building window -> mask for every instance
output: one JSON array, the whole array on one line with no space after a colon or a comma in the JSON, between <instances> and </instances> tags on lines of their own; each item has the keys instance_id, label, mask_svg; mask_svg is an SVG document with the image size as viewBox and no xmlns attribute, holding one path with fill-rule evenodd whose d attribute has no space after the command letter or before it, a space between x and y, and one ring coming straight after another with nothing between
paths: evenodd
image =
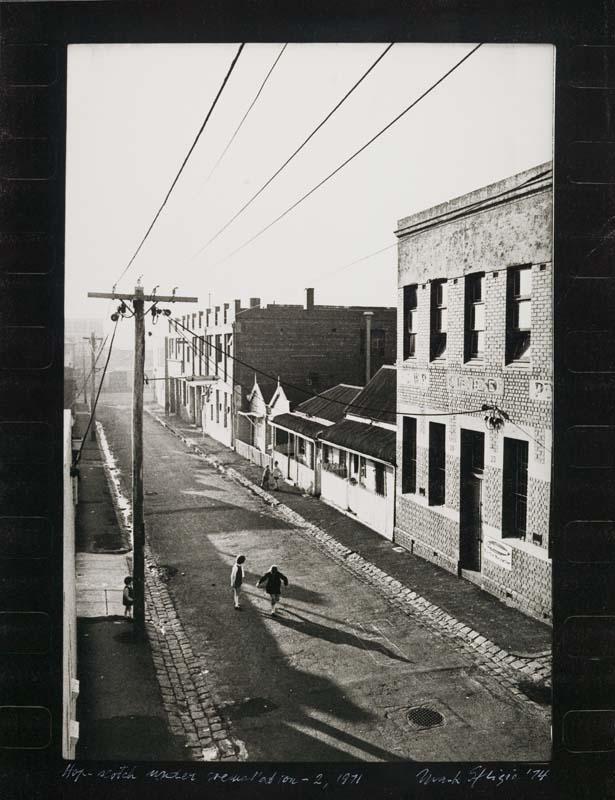
<instances>
[{"instance_id":1,"label":"building window","mask_svg":"<svg viewBox=\"0 0 615 800\"><path fill-rule=\"evenodd\" d=\"M386 481L385 477L386 473L384 465L379 463L375 463L375 491L377 495L382 496L386 496Z\"/></svg>"},{"instance_id":2,"label":"building window","mask_svg":"<svg viewBox=\"0 0 615 800\"><path fill-rule=\"evenodd\" d=\"M408 417L403 417L402 467L402 493L416 493L416 487L417 437L416 435L417 431L416 418Z\"/></svg>"},{"instance_id":3,"label":"building window","mask_svg":"<svg viewBox=\"0 0 615 800\"><path fill-rule=\"evenodd\" d=\"M415 356L416 350L417 314L417 284L405 286L403 290L404 313L403 346L403 358L406 359Z\"/></svg>"},{"instance_id":4,"label":"building window","mask_svg":"<svg viewBox=\"0 0 615 800\"><path fill-rule=\"evenodd\" d=\"M356 476L359 472L360 462L360 458L358 454L352 454L352 474Z\"/></svg>"},{"instance_id":5,"label":"building window","mask_svg":"<svg viewBox=\"0 0 615 800\"><path fill-rule=\"evenodd\" d=\"M445 354L447 343L447 280L432 281L431 290L430 351L430 360L440 358Z\"/></svg>"},{"instance_id":6,"label":"building window","mask_svg":"<svg viewBox=\"0 0 615 800\"><path fill-rule=\"evenodd\" d=\"M504 437L504 443L502 533L504 537L526 538L527 520L528 464L528 442Z\"/></svg>"},{"instance_id":7,"label":"building window","mask_svg":"<svg viewBox=\"0 0 615 800\"><path fill-rule=\"evenodd\" d=\"M219 364L223 361L222 338L219 334L215 336L215 372L217 376L219 372Z\"/></svg>"},{"instance_id":8,"label":"building window","mask_svg":"<svg viewBox=\"0 0 615 800\"><path fill-rule=\"evenodd\" d=\"M518 360L528 360L530 355L531 333L531 297L532 279L531 266L509 269L507 275L507 313L506 358L507 363Z\"/></svg>"},{"instance_id":9,"label":"building window","mask_svg":"<svg viewBox=\"0 0 615 800\"><path fill-rule=\"evenodd\" d=\"M289 440L289 436L287 431L283 429L279 428L275 428L275 434L274 449L279 452L287 455L289 451L288 448Z\"/></svg>"},{"instance_id":10,"label":"building window","mask_svg":"<svg viewBox=\"0 0 615 800\"><path fill-rule=\"evenodd\" d=\"M330 463L331 459L331 451L329 446L325 444L323 444L322 451L322 461L327 464Z\"/></svg>"},{"instance_id":11,"label":"building window","mask_svg":"<svg viewBox=\"0 0 615 800\"><path fill-rule=\"evenodd\" d=\"M484 273L467 275L465 283L465 360L482 359L484 355L485 323L484 288Z\"/></svg>"},{"instance_id":12,"label":"building window","mask_svg":"<svg viewBox=\"0 0 615 800\"><path fill-rule=\"evenodd\" d=\"M216 423L219 424L220 420L220 394L219 390L216 390Z\"/></svg>"},{"instance_id":13,"label":"building window","mask_svg":"<svg viewBox=\"0 0 615 800\"><path fill-rule=\"evenodd\" d=\"M379 328L372 329L371 350L372 355L383 359L385 355L386 337L386 333L385 329Z\"/></svg>"},{"instance_id":14,"label":"building window","mask_svg":"<svg viewBox=\"0 0 615 800\"><path fill-rule=\"evenodd\" d=\"M193 313L192 316L192 329L194 330L196 327L196 313Z\"/></svg>"},{"instance_id":15,"label":"building window","mask_svg":"<svg viewBox=\"0 0 615 800\"><path fill-rule=\"evenodd\" d=\"M204 361L205 357L205 337L200 335L199 340L199 374L203 374Z\"/></svg>"},{"instance_id":16,"label":"building window","mask_svg":"<svg viewBox=\"0 0 615 800\"><path fill-rule=\"evenodd\" d=\"M430 423L429 428L429 490L428 499L429 505L444 505L445 501L445 425L438 423Z\"/></svg>"},{"instance_id":17,"label":"building window","mask_svg":"<svg viewBox=\"0 0 615 800\"><path fill-rule=\"evenodd\" d=\"M304 438L297 436L297 460L305 464L307 463L306 442Z\"/></svg>"},{"instance_id":18,"label":"building window","mask_svg":"<svg viewBox=\"0 0 615 800\"><path fill-rule=\"evenodd\" d=\"M204 312L200 311L198 313L198 324L199 328L202 328L203 313Z\"/></svg>"},{"instance_id":19,"label":"building window","mask_svg":"<svg viewBox=\"0 0 615 800\"><path fill-rule=\"evenodd\" d=\"M359 481L360 485L365 486L367 478L367 461L362 455L359 459Z\"/></svg>"}]
</instances>

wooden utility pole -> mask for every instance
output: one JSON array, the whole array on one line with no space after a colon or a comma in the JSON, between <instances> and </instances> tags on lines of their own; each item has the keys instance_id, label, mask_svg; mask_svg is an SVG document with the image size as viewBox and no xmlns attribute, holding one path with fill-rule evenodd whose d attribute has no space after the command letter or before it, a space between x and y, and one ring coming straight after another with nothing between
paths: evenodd
<instances>
[{"instance_id":1,"label":"wooden utility pole","mask_svg":"<svg viewBox=\"0 0 615 800\"><path fill-rule=\"evenodd\" d=\"M102 341L102 337L96 337L94 332L91 332L90 337L82 337L87 341L89 341L91 350L91 370L90 375L91 379L90 400L90 409L91 417L90 436L91 440L96 440L95 417L96 381L96 341Z\"/></svg>"},{"instance_id":2,"label":"wooden utility pole","mask_svg":"<svg viewBox=\"0 0 615 800\"><path fill-rule=\"evenodd\" d=\"M85 363L85 351L82 347L82 359L83 381L83 390L84 402L87 406L88 399L87 398L87 375Z\"/></svg>"},{"instance_id":3,"label":"wooden utility pole","mask_svg":"<svg viewBox=\"0 0 615 800\"><path fill-rule=\"evenodd\" d=\"M145 589L144 585L145 567L144 555L145 535L144 512L143 463L143 404L145 337L145 302L151 302L156 313L164 313L159 309L155 308L159 302L198 302L198 298L169 296L145 295L142 286L137 285L133 294L88 292L88 297L132 302L135 325L135 340L132 422L132 506L134 623L136 636L145 636Z\"/></svg>"}]
</instances>

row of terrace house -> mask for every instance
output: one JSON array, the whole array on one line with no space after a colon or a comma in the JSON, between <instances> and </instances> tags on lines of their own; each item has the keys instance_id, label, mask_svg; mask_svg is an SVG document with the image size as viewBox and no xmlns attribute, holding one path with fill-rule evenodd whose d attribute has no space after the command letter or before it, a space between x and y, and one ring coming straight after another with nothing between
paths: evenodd
<instances>
[{"instance_id":1,"label":"row of terrace house","mask_svg":"<svg viewBox=\"0 0 615 800\"><path fill-rule=\"evenodd\" d=\"M252 298L248 308L242 308L239 300L169 320L163 348L159 345L153 373L157 401L170 413L177 414L225 445L244 449L266 453L271 443L267 430L265 406L273 413L288 411L294 405L339 383L361 384L384 364L394 362L396 350L396 309L383 307L331 306L314 304L314 289L307 289L305 305L262 305L259 298ZM254 379L255 373L258 377L257 388Z\"/></svg>"},{"instance_id":2,"label":"row of terrace house","mask_svg":"<svg viewBox=\"0 0 615 800\"><path fill-rule=\"evenodd\" d=\"M251 411L247 412L256 426L262 425L264 450L256 449L244 454L261 464L277 465L287 481L351 516L390 539L393 535L395 502L396 416L396 369L394 365L384 365L364 387L342 383L309 398L290 410L288 403L278 408L278 401L284 399L282 386L278 388L269 406L264 404L257 379L251 395ZM240 453L242 443L238 440L237 448Z\"/></svg>"}]
</instances>

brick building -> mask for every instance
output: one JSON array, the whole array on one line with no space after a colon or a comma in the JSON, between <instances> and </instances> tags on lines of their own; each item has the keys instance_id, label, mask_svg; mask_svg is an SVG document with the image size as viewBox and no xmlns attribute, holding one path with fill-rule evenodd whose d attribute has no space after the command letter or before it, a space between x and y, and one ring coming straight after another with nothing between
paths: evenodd
<instances>
[{"instance_id":1,"label":"brick building","mask_svg":"<svg viewBox=\"0 0 615 800\"><path fill-rule=\"evenodd\" d=\"M158 401L227 446L233 446L236 439L249 443L253 438L249 418L240 412L249 412L256 370L260 392L266 404L271 403L280 383L288 400L294 405L338 383L363 384L368 370L371 377L383 363L394 363L396 350L396 308L315 305L313 289L307 289L305 305L261 305L259 298L251 298L249 308L242 308L239 300L188 314L169 321L165 346L165 364L156 363ZM164 397L159 393L164 385Z\"/></svg>"},{"instance_id":2,"label":"brick building","mask_svg":"<svg viewBox=\"0 0 615 800\"><path fill-rule=\"evenodd\" d=\"M552 165L545 164L401 220L397 229L399 255L397 433L398 466L395 540L419 555L475 582L503 600L542 620L551 618L551 565L549 556L552 404Z\"/></svg>"}]
</instances>

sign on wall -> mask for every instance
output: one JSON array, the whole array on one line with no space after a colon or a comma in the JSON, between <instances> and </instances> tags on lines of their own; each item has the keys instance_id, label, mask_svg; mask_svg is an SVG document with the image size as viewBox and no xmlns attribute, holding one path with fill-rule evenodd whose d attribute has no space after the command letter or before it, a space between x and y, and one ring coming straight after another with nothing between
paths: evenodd
<instances>
[{"instance_id":1,"label":"sign on wall","mask_svg":"<svg viewBox=\"0 0 615 800\"><path fill-rule=\"evenodd\" d=\"M550 402L552 399L552 383L544 381L530 380L529 387L529 395L531 400Z\"/></svg>"},{"instance_id":2,"label":"sign on wall","mask_svg":"<svg viewBox=\"0 0 615 800\"><path fill-rule=\"evenodd\" d=\"M512 547L504 543L500 540L491 539L485 537L483 544L483 554L486 559L509 571L512 569Z\"/></svg>"},{"instance_id":3,"label":"sign on wall","mask_svg":"<svg viewBox=\"0 0 615 800\"><path fill-rule=\"evenodd\" d=\"M450 392L458 392L475 393L499 395L503 394L504 388L504 384L502 378L495 378L467 375L459 375L449 374L447 377L448 388Z\"/></svg>"}]
</instances>

